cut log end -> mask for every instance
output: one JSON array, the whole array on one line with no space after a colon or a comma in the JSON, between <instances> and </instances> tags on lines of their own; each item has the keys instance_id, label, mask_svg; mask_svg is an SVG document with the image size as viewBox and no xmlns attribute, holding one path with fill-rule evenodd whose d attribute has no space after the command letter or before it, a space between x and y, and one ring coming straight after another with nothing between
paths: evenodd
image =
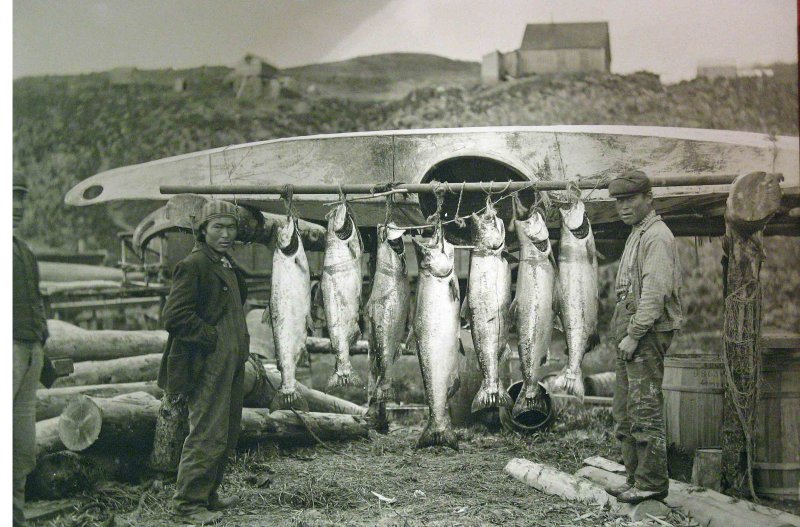
<instances>
[{"instance_id":1,"label":"cut log end","mask_svg":"<svg viewBox=\"0 0 800 527\"><path fill-rule=\"evenodd\" d=\"M98 405L88 396L80 396L69 404L62 413L59 419L59 438L68 449L74 451L81 451L92 445L99 437L103 419L102 412Z\"/></svg>"},{"instance_id":2,"label":"cut log end","mask_svg":"<svg viewBox=\"0 0 800 527\"><path fill-rule=\"evenodd\" d=\"M780 205L782 194L780 183L782 176L775 174L769 174L762 172L754 172L737 178L732 184L727 202L726 220L738 228L752 229L756 230L763 227L765 223L778 209Z\"/></svg>"}]
</instances>

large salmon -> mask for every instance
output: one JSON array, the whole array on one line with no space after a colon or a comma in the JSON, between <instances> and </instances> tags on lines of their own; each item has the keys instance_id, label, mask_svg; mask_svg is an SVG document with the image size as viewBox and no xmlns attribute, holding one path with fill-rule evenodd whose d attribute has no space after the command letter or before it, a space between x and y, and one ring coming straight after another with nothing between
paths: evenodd
<instances>
[{"instance_id":1,"label":"large salmon","mask_svg":"<svg viewBox=\"0 0 800 527\"><path fill-rule=\"evenodd\" d=\"M554 389L578 396L581 400L584 395L584 385L582 376L581 365L584 354L595 346L599 341L597 333L598 311L598 281L597 258L592 230L586 214L583 202L579 200L567 209L560 209L562 222L558 260L558 289L561 319L566 338L569 359L568 364L554 381Z\"/></svg>"},{"instance_id":2,"label":"large salmon","mask_svg":"<svg viewBox=\"0 0 800 527\"><path fill-rule=\"evenodd\" d=\"M444 239L442 232L438 230L430 244L414 241L419 269L415 316L413 324L413 339L417 350L429 414L428 422L417 442L417 448L442 444L458 450L458 440L452 429L446 401L459 389L458 365L459 361L459 333L460 329L459 302L460 295L458 281L454 271L454 247Z\"/></svg>"},{"instance_id":3,"label":"large salmon","mask_svg":"<svg viewBox=\"0 0 800 527\"><path fill-rule=\"evenodd\" d=\"M292 217L287 224L279 229L276 246L273 256L270 301L270 316L276 353L277 365L281 373L281 385L272 402L271 408L276 409L292 407L307 410L307 404L296 390L296 381L295 374L297 361L305 350L305 344L309 326L311 302L311 290L309 266L296 222Z\"/></svg>"},{"instance_id":4,"label":"large salmon","mask_svg":"<svg viewBox=\"0 0 800 527\"><path fill-rule=\"evenodd\" d=\"M471 411L476 412L483 409L503 406L511 409L512 400L501 384L499 376L499 367L501 356L506 350L508 339L508 320L511 297L511 273L508 263L501 253L505 250L505 228L502 219L498 217L491 201L487 199L486 211L479 215L472 213L472 232L474 248L471 253L470 268L466 306L469 313L471 332L477 358L484 378L471 406Z\"/></svg>"},{"instance_id":5,"label":"large salmon","mask_svg":"<svg viewBox=\"0 0 800 527\"><path fill-rule=\"evenodd\" d=\"M371 379L370 408L368 415L376 419L379 431L387 429L388 424L385 420L385 405L392 385L391 368L397 357L405 334L410 300L410 288L406 263L402 229L398 229L390 225L377 227L379 241L375 270L370 297L366 308L367 322L369 326Z\"/></svg>"},{"instance_id":6,"label":"large salmon","mask_svg":"<svg viewBox=\"0 0 800 527\"><path fill-rule=\"evenodd\" d=\"M326 322L332 349L336 356L335 370L328 382L329 387L361 383L360 378L352 369L348 350L360 334L359 315L362 286L361 257L363 250L361 239L354 221L346 204L341 202L328 216L325 251L321 284Z\"/></svg>"},{"instance_id":7,"label":"large salmon","mask_svg":"<svg viewBox=\"0 0 800 527\"><path fill-rule=\"evenodd\" d=\"M523 384L512 411L512 417L516 417L522 412L533 409L546 411L539 384L542 377L541 367L548 357L554 318L554 291L556 276L548 229L540 211L534 210L527 220L514 220L518 239L520 244L520 260L517 273L516 293L512 310L515 318L519 343L518 350L522 368Z\"/></svg>"}]
</instances>

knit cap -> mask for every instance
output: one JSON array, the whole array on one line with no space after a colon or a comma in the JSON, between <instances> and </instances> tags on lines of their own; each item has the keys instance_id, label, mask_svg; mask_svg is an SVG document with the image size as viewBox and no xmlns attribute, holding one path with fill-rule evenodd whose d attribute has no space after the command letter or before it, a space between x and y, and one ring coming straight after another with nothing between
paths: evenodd
<instances>
[{"instance_id":1,"label":"knit cap","mask_svg":"<svg viewBox=\"0 0 800 527\"><path fill-rule=\"evenodd\" d=\"M198 229L213 219L224 217L229 217L234 219L238 225L239 219L237 206L229 202L220 200L212 199L205 203L201 208L199 214L194 217L194 228Z\"/></svg>"}]
</instances>

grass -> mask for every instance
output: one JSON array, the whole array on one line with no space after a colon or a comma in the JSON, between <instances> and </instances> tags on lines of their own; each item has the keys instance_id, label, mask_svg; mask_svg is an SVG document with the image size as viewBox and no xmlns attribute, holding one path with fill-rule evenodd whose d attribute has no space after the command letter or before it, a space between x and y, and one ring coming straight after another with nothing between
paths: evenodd
<instances>
[{"instance_id":1,"label":"grass","mask_svg":"<svg viewBox=\"0 0 800 527\"><path fill-rule=\"evenodd\" d=\"M222 494L236 494L242 499L238 507L227 513L220 526L253 527L267 525L294 527L370 526L416 527L501 525L510 527L535 526L551 527L572 525L632 527L645 524L614 516L596 506L569 502L537 491L507 476L502 470L510 459L517 457L548 464L572 474L588 456L598 455L614 460L620 459L612 433L612 420L609 408L568 406L560 409L552 429L528 437L504 431L494 432L481 425L459 430L460 448L457 452L441 447L418 450L414 447L421 430L421 422L406 427L393 424L389 435L371 434L368 440L328 444L339 453L319 447L284 447L269 443L238 453L226 473ZM56 519L33 523L36 527L119 526L164 527L178 525L168 509L175 482L150 480L139 486L111 482L77 497L75 510ZM676 510L666 519L675 527L698 526ZM781 508L797 512L785 503Z\"/></svg>"},{"instance_id":2,"label":"grass","mask_svg":"<svg viewBox=\"0 0 800 527\"><path fill-rule=\"evenodd\" d=\"M573 504L537 492L504 474L503 467L511 458L518 457L545 462L568 471L576 470L584 458L597 454L615 459L608 409L567 409L550 431L530 437L504 432L493 433L481 426L459 430L461 449L456 453L446 448L414 449L421 425L394 427L388 435L372 435L369 440L331 444L342 456L321 448L283 448L270 444L238 453L226 476L223 492L239 495L243 501L220 525L238 526L273 525L300 526L368 525L427 526L452 525L569 525L580 515L591 514L580 521L580 525L605 525L615 520L595 507ZM167 506L175 483L150 482L141 486L111 484L79 497L76 511L61 518L35 524L52 526L105 525L147 525L156 527L174 525Z\"/></svg>"}]
</instances>

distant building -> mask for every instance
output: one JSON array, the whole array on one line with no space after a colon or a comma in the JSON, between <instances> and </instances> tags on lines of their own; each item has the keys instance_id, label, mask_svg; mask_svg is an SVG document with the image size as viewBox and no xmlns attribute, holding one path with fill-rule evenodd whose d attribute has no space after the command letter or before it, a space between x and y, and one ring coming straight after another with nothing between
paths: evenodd
<instances>
[{"instance_id":1,"label":"distant building","mask_svg":"<svg viewBox=\"0 0 800 527\"><path fill-rule=\"evenodd\" d=\"M518 78L531 75L563 72L610 71L611 55L608 22L590 22L586 23L543 24L527 24L519 50L506 53L495 51L484 56L482 62L481 80L486 84L495 83L508 78Z\"/></svg>"},{"instance_id":2,"label":"distant building","mask_svg":"<svg viewBox=\"0 0 800 527\"><path fill-rule=\"evenodd\" d=\"M778 82L790 84L796 84L798 75L797 63L777 63L766 65L757 64L753 65L738 65L733 62L721 62L705 61L699 63L697 69L697 77L702 77L711 79L718 78L755 77L773 77Z\"/></svg>"},{"instance_id":3,"label":"distant building","mask_svg":"<svg viewBox=\"0 0 800 527\"><path fill-rule=\"evenodd\" d=\"M713 63L715 62L706 61L699 64L697 68L697 77L703 77L711 79L718 78L734 78L738 76L738 71L736 63L721 62Z\"/></svg>"},{"instance_id":4,"label":"distant building","mask_svg":"<svg viewBox=\"0 0 800 527\"><path fill-rule=\"evenodd\" d=\"M269 81L277 74L278 69L259 57L251 54L247 54L236 65L233 72L229 75L227 79L232 85L237 97L252 96L259 96L264 92L264 87L269 85Z\"/></svg>"}]
</instances>

